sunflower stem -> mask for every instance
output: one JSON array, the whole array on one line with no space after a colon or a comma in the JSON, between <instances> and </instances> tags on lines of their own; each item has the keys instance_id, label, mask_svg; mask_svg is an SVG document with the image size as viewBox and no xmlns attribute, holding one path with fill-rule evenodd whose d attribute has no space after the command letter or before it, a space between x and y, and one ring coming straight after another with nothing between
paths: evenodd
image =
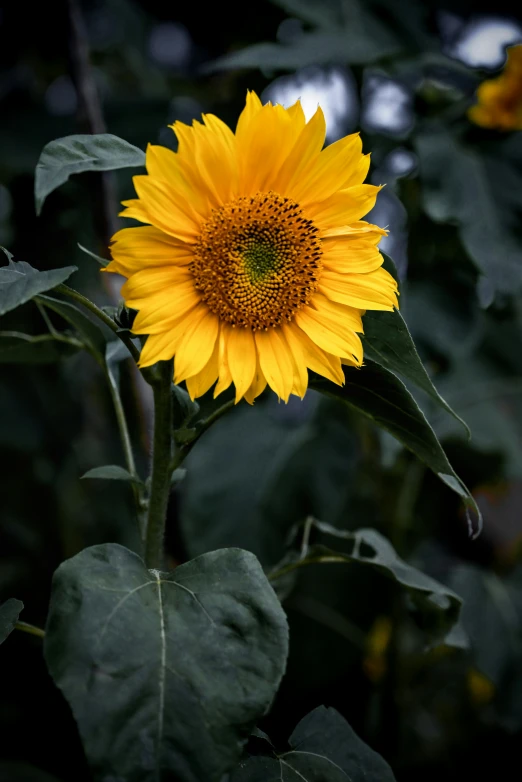
<instances>
[{"instance_id":1,"label":"sunflower stem","mask_svg":"<svg viewBox=\"0 0 522 782\"><path fill-rule=\"evenodd\" d=\"M127 333L121 330L111 317L104 312L92 301L77 291L64 284L60 284L54 290L76 301L84 306L107 326L126 346L135 362L139 362L140 352L136 347Z\"/></svg>"},{"instance_id":2,"label":"sunflower stem","mask_svg":"<svg viewBox=\"0 0 522 782\"><path fill-rule=\"evenodd\" d=\"M145 537L145 559L148 569L164 569L164 542L167 507L170 490L172 438L172 398L171 387L173 375L173 361L158 362L154 372L143 373L153 389L154 407L154 429L150 492Z\"/></svg>"}]
</instances>

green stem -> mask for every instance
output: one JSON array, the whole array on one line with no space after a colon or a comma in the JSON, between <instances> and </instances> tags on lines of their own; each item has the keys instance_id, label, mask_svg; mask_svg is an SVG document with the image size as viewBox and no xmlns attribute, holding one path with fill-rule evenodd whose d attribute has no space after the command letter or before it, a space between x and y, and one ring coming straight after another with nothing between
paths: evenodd
<instances>
[{"instance_id":1,"label":"green stem","mask_svg":"<svg viewBox=\"0 0 522 782\"><path fill-rule=\"evenodd\" d=\"M43 639L45 636L45 631L42 629L27 623L19 621L15 625L15 629L21 631L37 636Z\"/></svg>"},{"instance_id":2,"label":"green stem","mask_svg":"<svg viewBox=\"0 0 522 782\"><path fill-rule=\"evenodd\" d=\"M144 510L146 503L143 493L143 488L140 477L136 469L131 440L126 418L117 382L112 372L107 367L106 375L112 400L114 407L125 460L128 472L137 480L131 484L135 504L139 530L141 539L144 540L145 532L145 523Z\"/></svg>"},{"instance_id":3,"label":"green stem","mask_svg":"<svg viewBox=\"0 0 522 782\"><path fill-rule=\"evenodd\" d=\"M216 410L198 425L197 432L190 441L177 447L170 465L170 469L171 473L181 465L203 433L209 429L211 425L235 405L235 400L231 399Z\"/></svg>"},{"instance_id":4,"label":"green stem","mask_svg":"<svg viewBox=\"0 0 522 782\"><path fill-rule=\"evenodd\" d=\"M167 508L170 489L172 437L172 399L171 386L173 375L173 360L164 362L160 362L156 365L157 374L147 373L146 377L153 387L154 407L154 427L151 481L148 512L145 541L145 560L148 568L161 570L164 566L164 539Z\"/></svg>"},{"instance_id":5,"label":"green stem","mask_svg":"<svg viewBox=\"0 0 522 782\"><path fill-rule=\"evenodd\" d=\"M81 304L88 309L112 331L126 346L135 362L139 362L140 352L135 346L127 332L121 331L116 323L93 302L75 290L64 284L61 284L55 288L55 291L69 297Z\"/></svg>"}]
</instances>

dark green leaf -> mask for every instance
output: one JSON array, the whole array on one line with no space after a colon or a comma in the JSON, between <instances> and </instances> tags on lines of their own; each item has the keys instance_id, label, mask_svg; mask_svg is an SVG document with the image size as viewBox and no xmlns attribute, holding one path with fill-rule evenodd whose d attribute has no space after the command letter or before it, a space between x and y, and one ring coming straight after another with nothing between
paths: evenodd
<instances>
[{"instance_id":1,"label":"dark green leaf","mask_svg":"<svg viewBox=\"0 0 522 782\"><path fill-rule=\"evenodd\" d=\"M106 465L91 469L82 476L82 479L95 479L116 480L120 480L134 482L140 482L137 478L133 477L127 470L120 466L116 465Z\"/></svg>"},{"instance_id":2,"label":"dark green leaf","mask_svg":"<svg viewBox=\"0 0 522 782\"><path fill-rule=\"evenodd\" d=\"M434 401L462 424L469 438L470 432L466 424L441 396L433 384L419 356L405 321L400 312L396 308L393 312L375 311L369 311L363 316L364 335L363 339L364 353L366 357L409 380L429 395ZM385 259L390 263L391 259Z\"/></svg>"},{"instance_id":3,"label":"dark green leaf","mask_svg":"<svg viewBox=\"0 0 522 782\"><path fill-rule=\"evenodd\" d=\"M359 369L348 367L344 368L345 386L338 386L323 378L313 375L310 382L310 387L342 401L362 413L391 434L435 472L442 481L463 498L467 506L472 508L477 515L479 532L482 524L482 517L473 497L456 474L448 460L433 430L411 394L399 378L383 366L368 360L363 368Z\"/></svg>"},{"instance_id":4,"label":"dark green leaf","mask_svg":"<svg viewBox=\"0 0 522 782\"><path fill-rule=\"evenodd\" d=\"M12 256L6 253L9 259L8 265L0 268L0 316L29 301L37 295L50 290L67 280L78 268L72 266L41 272L31 267L28 263L12 261Z\"/></svg>"},{"instance_id":5,"label":"dark green leaf","mask_svg":"<svg viewBox=\"0 0 522 782\"><path fill-rule=\"evenodd\" d=\"M300 552L290 552L269 576L276 586L278 579L286 579L289 573L298 568L313 564L344 563L349 564L355 562L375 569L395 581L406 591L419 614L422 626L432 644L443 642L450 646L451 640L447 638L458 620L462 601L458 595L447 587L401 559L389 541L374 529L361 529L354 531L344 531L315 520L312 525L320 532L343 540L349 546L349 551L336 551L323 545L314 545Z\"/></svg>"},{"instance_id":6,"label":"dark green leaf","mask_svg":"<svg viewBox=\"0 0 522 782\"><path fill-rule=\"evenodd\" d=\"M24 607L23 602L14 598L10 598L0 606L0 644L3 643L14 629L20 614Z\"/></svg>"},{"instance_id":7,"label":"dark green leaf","mask_svg":"<svg viewBox=\"0 0 522 782\"><path fill-rule=\"evenodd\" d=\"M200 407L198 402L192 401L187 391L181 387L173 383L171 387L173 402L173 426L174 430L183 430L192 419L198 414Z\"/></svg>"},{"instance_id":8,"label":"dark green leaf","mask_svg":"<svg viewBox=\"0 0 522 782\"><path fill-rule=\"evenodd\" d=\"M105 352L108 339L105 335L104 331L77 307L71 303L44 295L39 297L39 302L50 309L58 313L78 331L86 345L101 364L105 363Z\"/></svg>"},{"instance_id":9,"label":"dark green leaf","mask_svg":"<svg viewBox=\"0 0 522 782\"><path fill-rule=\"evenodd\" d=\"M58 778L49 774L44 771L26 763L10 762L0 762L0 778L1 782L61 782Z\"/></svg>"},{"instance_id":10,"label":"dark green leaf","mask_svg":"<svg viewBox=\"0 0 522 782\"><path fill-rule=\"evenodd\" d=\"M458 224L463 244L476 265L490 280L495 288L502 292L511 293L520 290L522 283L522 243L519 237L519 223L521 179L510 163L499 155L480 155L472 147L466 147L438 123L417 137L416 144L423 187L423 199L426 212L435 222L453 222Z\"/></svg>"},{"instance_id":11,"label":"dark green leaf","mask_svg":"<svg viewBox=\"0 0 522 782\"><path fill-rule=\"evenodd\" d=\"M343 717L335 709L322 706L315 709L299 722L289 740L290 750L283 753L275 753L268 745L265 756L251 757L241 763L238 769L231 776L231 782L394 782L395 778L391 769L385 760L360 739Z\"/></svg>"},{"instance_id":12,"label":"dark green leaf","mask_svg":"<svg viewBox=\"0 0 522 782\"><path fill-rule=\"evenodd\" d=\"M0 335L0 364L7 363L20 363L43 364L59 361L76 353L83 346L78 341L65 336L57 338L51 334L46 334L34 336L12 331L2 331Z\"/></svg>"},{"instance_id":13,"label":"dark green leaf","mask_svg":"<svg viewBox=\"0 0 522 782\"><path fill-rule=\"evenodd\" d=\"M50 672L72 707L96 779L120 778L128 782L155 782L174 779L178 782L220 782L222 775L237 763L241 749L256 720L268 710L284 671L288 645L286 617L255 556L239 549L223 549L198 558L167 573L147 569L138 556L115 543L88 548L59 567L55 575L45 642L45 655Z\"/></svg>"},{"instance_id":14,"label":"dark green leaf","mask_svg":"<svg viewBox=\"0 0 522 782\"><path fill-rule=\"evenodd\" d=\"M145 153L122 139L110 134L101 134L97 135L73 135L51 141L43 149L35 171L35 199L36 213L40 214L44 201L49 194L68 180L71 175L89 171L106 171L130 167L140 167L145 165Z\"/></svg>"}]
</instances>

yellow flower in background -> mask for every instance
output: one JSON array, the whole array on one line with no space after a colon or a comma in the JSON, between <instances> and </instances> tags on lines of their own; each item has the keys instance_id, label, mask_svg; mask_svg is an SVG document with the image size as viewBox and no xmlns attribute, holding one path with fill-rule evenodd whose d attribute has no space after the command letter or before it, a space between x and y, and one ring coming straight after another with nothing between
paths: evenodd
<instances>
[{"instance_id":1,"label":"yellow flower in background","mask_svg":"<svg viewBox=\"0 0 522 782\"><path fill-rule=\"evenodd\" d=\"M471 121L483 127L507 131L522 129L522 44L507 49L507 60L503 71L497 78L485 81L479 87L477 91L477 104L468 110L468 116Z\"/></svg>"},{"instance_id":2,"label":"yellow flower in background","mask_svg":"<svg viewBox=\"0 0 522 782\"><path fill-rule=\"evenodd\" d=\"M279 105L263 104L251 91L234 133L218 117L207 115L190 127L178 122L172 126L179 143L177 154L160 146L148 146L146 157L147 175L133 177L138 199L125 202L123 215L148 225L123 229L113 237L112 260L107 269L129 278L121 290L128 306L138 310L132 332L149 335L141 354L140 367L174 357L174 381L185 381L191 398L201 396L217 381L214 397L234 383L237 401L244 397L250 404L268 385L286 402L291 393L303 398L308 384L308 368L338 384L345 382L340 362L360 366L363 360L361 315L367 310L392 310L397 304L397 283L383 268L377 245L386 231L360 220L373 206L380 188L363 182L369 169L369 155L363 156L359 134L350 135L323 149L326 121L320 108L307 124L299 101L288 110Z\"/></svg>"}]
</instances>

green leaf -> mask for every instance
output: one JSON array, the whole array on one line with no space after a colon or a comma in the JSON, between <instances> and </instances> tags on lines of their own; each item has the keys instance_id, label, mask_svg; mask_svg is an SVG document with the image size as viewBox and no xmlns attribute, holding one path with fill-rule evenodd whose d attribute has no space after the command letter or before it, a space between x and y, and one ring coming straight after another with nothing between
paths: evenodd
<instances>
[{"instance_id":1,"label":"green leaf","mask_svg":"<svg viewBox=\"0 0 522 782\"><path fill-rule=\"evenodd\" d=\"M13 331L0 331L0 364L11 363L45 364L59 361L72 355L82 348L81 343L65 336L57 338L51 334L44 334L35 336Z\"/></svg>"},{"instance_id":2,"label":"green leaf","mask_svg":"<svg viewBox=\"0 0 522 782\"><path fill-rule=\"evenodd\" d=\"M178 430L182 430L186 428L188 423L197 415L200 409L198 402L192 401L187 391L181 387L173 383L171 389L173 400L173 425L174 431Z\"/></svg>"},{"instance_id":3,"label":"green leaf","mask_svg":"<svg viewBox=\"0 0 522 782\"><path fill-rule=\"evenodd\" d=\"M495 288L506 293L518 292L522 286L522 243L519 236L519 224L521 179L511 161L502 157L503 147L499 147L496 154L481 154L471 146L466 147L440 124L434 124L418 136L415 145L419 160L424 209L434 222L457 223L464 246L476 265L490 280Z\"/></svg>"},{"instance_id":4,"label":"green leaf","mask_svg":"<svg viewBox=\"0 0 522 782\"><path fill-rule=\"evenodd\" d=\"M14 629L20 614L24 607L23 601L11 598L0 605L0 644L3 643Z\"/></svg>"},{"instance_id":5,"label":"green leaf","mask_svg":"<svg viewBox=\"0 0 522 782\"><path fill-rule=\"evenodd\" d=\"M277 588L278 579L283 579L283 589L288 590L288 575L299 568L314 564L350 564L355 562L375 569L398 583L409 596L419 616L422 628L430 640L430 645L435 645L443 642L447 645L452 645L450 634L458 621L462 602L461 598L452 590L401 559L389 541L374 529L365 528L354 531L341 530L314 519L311 525L319 532L343 540L349 551L337 551L320 544L310 546L306 545L304 551L290 551L281 563L268 575Z\"/></svg>"},{"instance_id":6,"label":"green leaf","mask_svg":"<svg viewBox=\"0 0 522 782\"><path fill-rule=\"evenodd\" d=\"M140 167L145 165L145 152L112 134L100 134L98 135L73 135L51 141L43 149L35 170L35 199L36 213L40 214L44 201L48 195L68 180L71 175L89 171L106 171L130 167Z\"/></svg>"},{"instance_id":7,"label":"green leaf","mask_svg":"<svg viewBox=\"0 0 522 782\"><path fill-rule=\"evenodd\" d=\"M241 748L252 727L270 706L284 671L288 644L286 617L254 554L237 549L224 549L207 554L166 573L147 569L139 556L114 543L89 548L62 564L55 573L44 649L49 671L71 705L95 778L102 780L112 777L132 782L152 782L174 779L178 782L217 782L239 759Z\"/></svg>"},{"instance_id":8,"label":"green leaf","mask_svg":"<svg viewBox=\"0 0 522 782\"><path fill-rule=\"evenodd\" d=\"M290 750L282 753L276 753L267 741L262 744L265 754L247 758L231 776L230 782L314 782L396 782L393 772L385 760L360 739L347 722L335 709L321 706L315 709L300 721L289 739Z\"/></svg>"},{"instance_id":9,"label":"green leaf","mask_svg":"<svg viewBox=\"0 0 522 782\"><path fill-rule=\"evenodd\" d=\"M436 389L427 372L419 356L412 338L404 319L398 309L392 312L368 311L363 318L364 332L363 341L364 353L366 357L409 380L430 396L430 398L451 415L463 426L469 439L471 434L468 426L443 398Z\"/></svg>"},{"instance_id":10,"label":"green leaf","mask_svg":"<svg viewBox=\"0 0 522 782\"><path fill-rule=\"evenodd\" d=\"M104 365L106 345L108 341L104 331L77 307L71 303L57 299L53 297L43 295L39 297L39 302L43 305L59 314L79 332L85 344L101 365Z\"/></svg>"},{"instance_id":11,"label":"green leaf","mask_svg":"<svg viewBox=\"0 0 522 782\"><path fill-rule=\"evenodd\" d=\"M478 532L482 525L482 517L474 499L453 469L432 428L410 392L396 375L384 367L368 359L365 366L360 369L344 366L345 385L341 387L319 376L312 375L310 383L311 388L336 398L362 413L391 434L435 472L442 481L463 498L467 507L471 507L478 517Z\"/></svg>"},{"instance_id":12,"label":"green leaf","mask_svg":"<svg viewBox=\"0 0 522 782\"><path fill-rule=\"evenodd\" d=\"M137 478L131 475L127 470L120 466L116 465L105 465L88 470L85 474L80 477L83 479L93 479L120 480L141 483Z\"/></svg>"},{"instance_id":13,"label":"green leaf","mask_svg":"<svg viewBox=\"0 0 522 782\"><path fill-rule=\"evenodd\" d=\"M50 290L67 280L78 268L72 266L41 272L35 269L26 262L14 262L11 255L4 250L9 260L8 265L0 268L0 316L29 301L37 295Z\"/></svg>"}]
</instances>

